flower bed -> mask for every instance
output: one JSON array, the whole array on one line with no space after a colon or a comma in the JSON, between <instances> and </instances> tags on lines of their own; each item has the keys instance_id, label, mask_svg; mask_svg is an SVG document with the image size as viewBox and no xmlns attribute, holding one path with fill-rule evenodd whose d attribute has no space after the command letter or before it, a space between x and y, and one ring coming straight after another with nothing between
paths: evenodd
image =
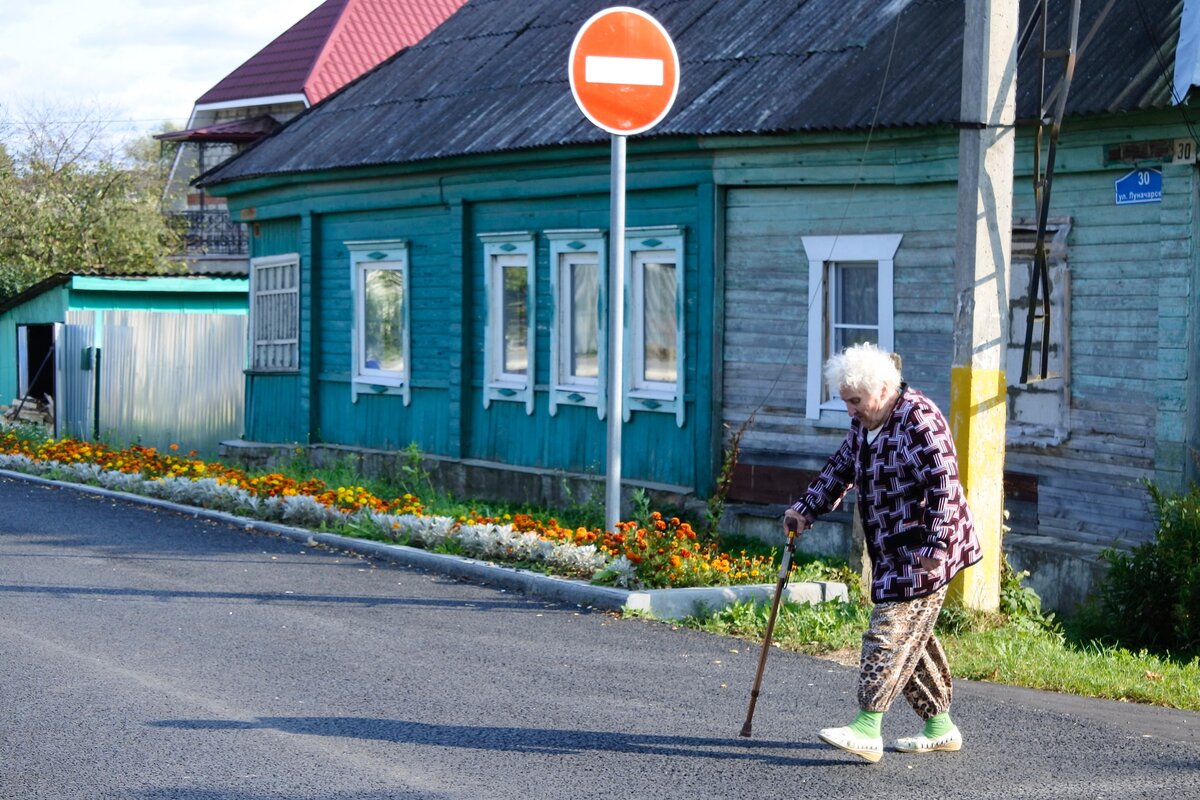
<instances>
[{"instance_id":1,"label":"flower bed","mask_svg":"<svg viewBox=\"0 0 1200 800\"><path fill-rule=\"evenodd\" d=\"M540 520L524 513L500 518L472 514L454 518L427 514L419 498L409 493L386 501L360 486L330 487L318 479L298 481L278 473L253 476L238 468L197 459L194 452L181 455L174 444L168 453L137 445L119 449L97 443L66 439L40 441L11 430L0 430L0 468L102 487L309 529L326 530L504 562L543 565L548 571L630 589L736 585L762 583L773 578L776 567L770 557L723 553L715 544L701 541L689 523L654 511L642 525L635 521L620 522L616 531L562 527L556 519Z\"/></svg>"}]
</instances>

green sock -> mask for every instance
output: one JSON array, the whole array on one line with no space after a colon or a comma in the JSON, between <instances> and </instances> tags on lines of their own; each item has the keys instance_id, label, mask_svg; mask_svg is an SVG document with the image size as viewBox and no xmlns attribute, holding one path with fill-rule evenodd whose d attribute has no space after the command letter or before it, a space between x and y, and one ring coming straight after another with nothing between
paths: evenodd
<instances>
[{"instance_id":1,"label":"green sock","mask_svg":"<svg viewBox=\"0 0 1200 800\"><path fill-rule=\"evenodd\" d=\"M954 729L954 725L950 718L948 712L931 717L926 720L924 726L923 735L928 738L936 739L947 734Z\"/></svg>"},{"instance_id":2,"label":"green sock","mask_svg":"<svg viewBox=\"0 0 1200 800\"><path fill-rule=\"evenodd\" d=\"M867 738L879 738L881 735L883 712L876 712L864 710L860 710L854 720L848 727L861 736Z\"/></svg>"}]
</instances>

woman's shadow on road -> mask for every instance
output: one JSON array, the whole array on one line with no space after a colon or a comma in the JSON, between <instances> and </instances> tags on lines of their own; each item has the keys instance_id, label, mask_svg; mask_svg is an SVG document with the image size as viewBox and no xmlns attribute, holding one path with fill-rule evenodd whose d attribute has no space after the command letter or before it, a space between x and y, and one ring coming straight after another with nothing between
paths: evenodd
<instances>
[{"instance_id":1,"label":"woman's shadow on road","mask_svg":"<svg viewBox=\"0 0 1200 800\"><path fill-rule=\"evenodd\" d=\"M376 740L400 744L463 748L504 752L571 755L595 751L708 759L752 759L761 763L782 766L830 765L829 759L798 757L788 752L829 749L815 743L759 740L738 737L718 738L497 726L448 725L408 721L354 717L262 717L253 721L223 720L162 720L150 724L159 727L196 730L229 731L264 729L276 730L291 734Z\"/></svg>"}]
</instances>

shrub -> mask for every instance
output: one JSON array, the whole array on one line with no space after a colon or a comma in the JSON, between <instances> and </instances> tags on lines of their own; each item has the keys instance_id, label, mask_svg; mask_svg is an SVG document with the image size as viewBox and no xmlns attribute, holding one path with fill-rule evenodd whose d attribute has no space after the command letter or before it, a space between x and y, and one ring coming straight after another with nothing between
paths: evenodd
<instances>
[{"instance_id":1,"label":"shrub","mask_svg":"<svg viewBox=\"0 0 1200 800\"><path fill-rule=\"evenodd\" d=\"M1144 649L1185 659L1200 654L1200 488L1193 486L1187 494L1168 494L1150 484L1149 489L1156 511L1157 527L1154 541L1137 547L1127 552L1107 548L1102 554L1110 569L1101 582L1090 606L1081 616L1080 626L1087 636L1135 650Z\"/></svg>"}]
</instances>

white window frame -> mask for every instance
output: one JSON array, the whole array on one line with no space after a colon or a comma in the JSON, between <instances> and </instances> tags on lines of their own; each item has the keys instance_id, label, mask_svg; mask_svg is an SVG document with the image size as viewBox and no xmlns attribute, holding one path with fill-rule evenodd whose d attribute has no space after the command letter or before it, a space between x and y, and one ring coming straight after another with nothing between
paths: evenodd
<instances>
[{"instance_id":1,"label":"white window frame","mask_svg":"<svg viewBox=\"0 0 1200 800\"><path fill-rule=\"evenodd\" d=\"M802 241L809 265L807 389L806 414L807 419L821 419L822 411L844 411L844 405L835 391L826 399L822 367L829 356L831 324L827 302L826 274L829 268L840 264L875 262L878 269L878 344L883 350L894 350L894 257L903 237L902 233L870 235L804 236Z\"/></svg>"},{"instance_id":2,"label":"white window frame","mask_svg":"<svg viewBox=\"0 0 1200 800\"><path fill-rule=\"evenodd\" d=\"M345 242L350 258L350 275L352 290L352 317L351 401L357 402L359 395L366 394L400 395L406 407L411 401L411 383L410 310L411 306L409 252L409 243L404 240L366 240ZM402 306L401 311L404 365L402 370L369 369L360 364L365 349L365 275L367 271L381 269L399 271L401 275Z\"/></svg>"},{"instance_id":3,"label":"white window frame","mask_svg":"<svg viewBox=\"0 0 1200 800\"><path fill-rule=\"evenodd\" d=\"M478 234L484 247L485 261L484 271L487 308L484 343L485 379L483 395L483 407L488 409L493 401L524 402L527 414L534 413L536 357L536 234L532 231L507 232ZM527 366L525 374L505 373L503 368L504 348L502 271L510 267L516 259L523 259L527 273L527 327L526 334Z\"/></svg>"},{"instance_id":4,"label":"white window frame","mask_svg":"<svg viewBox=\"0 0 1200 800\"><path fill-rule=\"evenodd\" d=\"M300 253L287 253L250 259L249 281L248 360L250 372L273 373L285 373L298 372L300 367L299 341L300 337ZM284 288L263 288L261 273L266 270L279 270L292 268L291 286ZM271 327L270 335L260 338L259 333L260 324ZM283 299L284 309L268 307L278 304L278 299ZM272 358L272 354L279 355L283 356L281 363ZM288 295L292 297L291 309L286 308ZM287 336L289 326L293 335Z\"/></svg>"},{"instance_id":5,"label":"white window frame","mask_svg":"<svg viewBox=\"0 0 1200 800\"><path fill-rule=\"evenodd\" d=\"M623 419L628 421L633 411L646 411L675 414L677 425L683 427L685 420L685 314L685 263L684 230L682 226L627 228L625 262L626 307L625 324L626 356L623 363L624 388ZM672 260L675 264L676 314L676 378L674 382L652 382L642 380L645 343L643 324L643 282L642 265L647 262Z\"/></svg>"},{"instance_id":6,"label":"white window frame","mask_svg":"<svg viewBox=\"0 0 1200 800\"><path fill-rule=\"evenodd\" d=\"M598 229L547 230L544 235L549 242L550 279L554 313L550 346L551 369L549 413L555 416L559 405L595 407L599 419L605 419L607 402L607 241L605 232ZM580 378L571 375L569 362L572 354L573 294L567 271L575 264L594 262L597 267L598 282L597 325L598 373L596 379Z\"/></svg>"}]
</instances>

